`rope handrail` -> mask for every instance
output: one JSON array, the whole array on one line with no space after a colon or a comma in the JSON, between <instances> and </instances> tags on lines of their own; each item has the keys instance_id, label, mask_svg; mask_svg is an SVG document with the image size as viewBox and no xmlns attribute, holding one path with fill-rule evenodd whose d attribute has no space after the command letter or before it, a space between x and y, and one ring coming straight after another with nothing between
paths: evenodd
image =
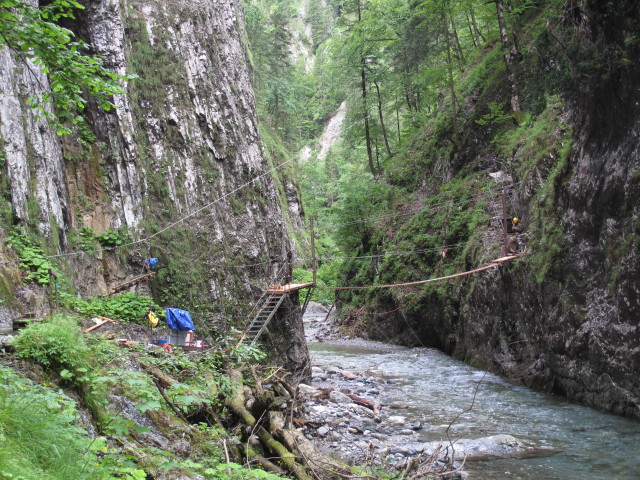
<instances>
[{"instance_id":1,"label":"rope handrail","mask_svg":"<svg viewBox=\"0 0 640 480\"><path fill-rule=\"evenodd\" d=\"M358 290L373 289L392 288L396 287L417 285L435 282L464 276L490 269L497 268L502 263L516 257L516 255L506 257L502 257L491 262L487 265L471 270L445 276L418 281L393 284L380 285L360 286L345 286L341 287L323 286L316 286L317 289L322 290Z\"/></svg>"}]
</instances>

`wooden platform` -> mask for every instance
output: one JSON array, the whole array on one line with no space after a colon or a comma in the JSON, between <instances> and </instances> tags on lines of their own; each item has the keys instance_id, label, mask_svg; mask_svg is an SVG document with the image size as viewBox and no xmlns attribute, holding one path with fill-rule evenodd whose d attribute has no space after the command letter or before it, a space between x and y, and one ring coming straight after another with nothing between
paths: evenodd
<instances>
[{"instance_id":1,"label":"wooden platform","mask_svg":"<svg viewBox=\"0 0 640 480\"><path fill-rule=\"evenodd\" d=\"M272 285L266 293L273 294L282 294L287 293L298 290L307 288L314 287L315 283L312 282L308 283L292 283L284 285Z\"/></svg>"}]
</instances>

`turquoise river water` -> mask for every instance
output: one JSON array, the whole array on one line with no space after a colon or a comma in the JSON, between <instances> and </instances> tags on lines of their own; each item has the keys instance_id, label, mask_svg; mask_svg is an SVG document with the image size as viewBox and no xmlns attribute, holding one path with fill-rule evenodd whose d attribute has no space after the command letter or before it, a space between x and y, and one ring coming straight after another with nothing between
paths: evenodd
<instances>
[{"instance_id":1,"label":"turquoise river water","mask_svg":"<svg viewBox=\"0 0 640 480\"><path fill-rule=\"evenodd\" d=\"M473 408L459 417L450 429L452 438L475 438L497 434L508 434L554 449L556 453L542 457L519 459L505 459L466 463L465 468L473 479L519 479L534 480L583 479L640 479L640 423L571 403L561 397L539 393L511 383L497 376L471 367L436 350L423 348L405 348L358 340L344 340L331 343L311 343L309 347L313 364L323 367L334 366L384 379L386 383L380 398L381 403L404 402L408 409L391 413L404 415L409 423L422 422L421 441L439 441L446 438L444 432L454 418L473 404Z\"/></svg>"}]
</instances>

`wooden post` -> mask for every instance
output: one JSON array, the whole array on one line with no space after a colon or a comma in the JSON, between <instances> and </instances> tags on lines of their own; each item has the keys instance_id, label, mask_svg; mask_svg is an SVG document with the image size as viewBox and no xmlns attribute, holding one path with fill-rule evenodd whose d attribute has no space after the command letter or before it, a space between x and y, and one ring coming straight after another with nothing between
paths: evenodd
<instances>
[{"instance_id":1,"label":"wooden post","mask_svg":"<svg viewBox=\"0 0 640 480\"><path fill-rule=\"evenodd\" d=\"M503 255L506 255L508 252L508 229L507 225L508 221L507 209L506 198L505 188L503 184L502 191L502 203L503 217L502 221L503 225L503 242L504 240L503 249Z\"/></svg>"},{"instance_id":2,"label":"wooden post","mask_svg":"<svg viewBox=\"0 0 640 480\"><path fill-rule=\"evenodd\" d=\"M312 263L313 280L314 286L316 283L316 265L315 243L314 232L314 218L312 215L310 218L310 231L311 229L310 236L311 243Z\"/></svg>"},{"instance_id":3,"label":"wooden post","mask_svg":"<svg viewBox=\"0 0 640 480\"><path fill-rule=\"evenodd\" d=\"M51 310L57 309L58 299L58 284L57 286L58 275L56 271L50 267L49 272L49 277L53 292L53 304Z\"/></svg>"}]
</instances>

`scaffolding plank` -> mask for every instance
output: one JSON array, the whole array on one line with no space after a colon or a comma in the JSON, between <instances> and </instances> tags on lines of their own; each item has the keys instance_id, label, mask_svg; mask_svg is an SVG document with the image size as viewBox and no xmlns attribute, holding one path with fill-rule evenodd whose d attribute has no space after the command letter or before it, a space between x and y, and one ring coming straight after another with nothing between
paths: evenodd
<instances>
[{"instance_id":1,"label":"scaffolding plank","mask_svg":"<svg viewBox=\"0 0 640 480\"><path fill-rule=\"evenodd\" d=\"M266 293L273 294L282 294L287 293L298 290L315 286L313 282L307 283L291 283L284 285L272 285Z\"/></svg>"}]
</instances>

